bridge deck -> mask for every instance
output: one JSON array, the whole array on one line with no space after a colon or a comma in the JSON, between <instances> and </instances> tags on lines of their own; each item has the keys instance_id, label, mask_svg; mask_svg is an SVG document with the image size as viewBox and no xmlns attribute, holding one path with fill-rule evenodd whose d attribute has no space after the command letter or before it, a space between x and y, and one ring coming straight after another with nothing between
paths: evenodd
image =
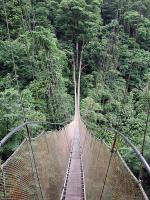
<instances>
[{"instance_id":1,"label":"bridge deck","mask_svg":"<svg viewBox=\"0 0 150 200\"><path fill-rule=\"evenodd\" d=\"M85 199L84 194L84 187L83 174L81 158L80 147L79 135L77 132L73 141L72 148L72 150L70 158L70 162L68 170L68 176L66 181L65 192L63 196L63 200L83 200Z\"/></svg>"}]
</instances>

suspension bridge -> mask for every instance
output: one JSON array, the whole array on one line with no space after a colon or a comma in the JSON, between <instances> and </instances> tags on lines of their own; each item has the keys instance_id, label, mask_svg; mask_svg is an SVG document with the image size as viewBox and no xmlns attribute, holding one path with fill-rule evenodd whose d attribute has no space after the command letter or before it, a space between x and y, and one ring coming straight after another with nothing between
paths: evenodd
<instances>
[{"instance_id":1,"label":"suspension bridge","mask_svg":"<svg viewBox=\"0 0 150 200\"><path fill-rule=\"evenodd\" d=\"M77 109L74 119L69 122L64 122L64 127L56 131L42 131L37 137L31 138L31 126L38 123L45 124L50 122L26 122L14 129L0 141L0 147L2 148L9 139L16 134L19 134L20 131L25 128L27 133L25 139L13 154L1 165L0 182L0 200L60 200L119 200L148 200L140 181L134 176L117 150L117 142L119 137L125 141L132 149L139 160L150 175L150 167L140 152L127 137L115 130L109 130L114 136L111 147L107 146L104 141L97 138L89 133L85 125L80 117L79 109Z\"/></svg>"},{"instance_id":2,"label":"suspension bridge","mask_svg":"<svg viewBox=\"0 0 150 200\"><path fill-rule=\"evenodd\" d=\"M25 129L26 133L23 141L9 158L5 162L0 164L0 200L149 200L142 186L141 180L136 178L131 171L119 153L117 148L117 144L121 139L131 148L135 156L141 163L141 167L150 175L150 166L138 149L134 145L124 134L108 126L107 133L113 135L112 144L110 147L101 139L97 138L92 134L88 130L80 115L80 84L81 68L79 74L78 91L76 91L77 87L75 76L75 65L74 67L75 101L75 116L71 120L61 123L53 123L54 124L61 125L61 129L53 131L47 129L42 131L40 130L36 137L32 137L32 126L36 124L47 125L52 123L40 121L27 121L24 115L24 123L15 128L4 137L0 142L0 149L5 148L5 144L15 136L22 133L21 131ZM4 0L3 1L4 12L6 19L6 24L8 35L8 40L11 40L7 13ZM18 81L17 71L16 69L15 60L12 49L11 48L12 57L12 61L16 79ZM19 93L23 112L25 115L24 111L21 93ZM18 91L20 90L18 82L17 81L17 83Z\"/></svg>"}]
</instances>

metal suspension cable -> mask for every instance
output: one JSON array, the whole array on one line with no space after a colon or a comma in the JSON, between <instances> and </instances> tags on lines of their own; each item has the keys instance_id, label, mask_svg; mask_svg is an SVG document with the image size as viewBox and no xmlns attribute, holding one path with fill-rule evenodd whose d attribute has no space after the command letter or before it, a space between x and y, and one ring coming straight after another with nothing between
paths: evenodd
<instances>
[{"instance_id":1,"label":"metal suspension cable","mask_svg":"<svg viewBox=\"0 0 150 200\"><path fill-rule=\"evenodd\" d=\"M143 139L141 149L141 155L144 156L144 152L146 140L148 126L150 114L150 99L148 99L148 104L147 115L146 119L144 132L143 135ZM142 163L141 163L139 175L139 183L141 181L142 175L142 170L143 166ZM148 84L148 93L149 91L149 82Z\"/></svg>"},{"instance_id":2,"label":"metal suspension cable","mask_svg":"<svg viewBox=\"0 0 150 200\"><path fill-rule=\"evenodd\" d=\"M15 128L6 135L0 142L0 147L4 145L11 137L23 128L27 126L27 125L40 124L45 124L56 125L54 124L59 125L64 125L72 121L72 119L62 122L57 122L53 123L45 121L27 121L20 125Z\"/></svg>"},{"instance_id":3,"label":"metal suspension cable","mask_svg":"<svg viewBox=\"0 0 150 200\"><path fill-rule=\"evenodd\" d=\"M108 131L108 132L117 134L117 136L122 138L132 149L136 155L142 163L145 168L150 176L150 166L144 157L135 145L131 142L129 138L127 137L122 133L111 126L110 128L100 129L103 131ZM83 119L82 121L86 124Z\"/></svg>"},{"instance_id":4,"label":"metal suspension cable","mask_svg":"<svg viewBox=\"0 0 150 200\"><path fill-rule=\"evenodd\" d=\"M103 195L106 183L108 176L109 171L112 159L113 154L115 149L117 138L117 133L115 133L115 134L112 146L111 153L108 164L105 176L102 189L100 196L100 198L98 199L102 200Z\"/></svg>"},{"instance_id":5,"label":"metal suspension cable","mask_svg":"<svg viewBox=\"0 0 150 200\"><path fill-rule=\"evenodd\" d=\"M148 109L146 123L145 128L143 136L142 148L141 149L141 154L144 155L144 151L146 139L146 137L148 126L149 119L150 113L150 101L148 104Z\"/></svg>"},{"instance_id":6,"label":"metal suspension cable","mask_svg":"<svg viewBox=\"0 0 150 200\"><path fill-rule=\"evenodd\" d=\"M137 156L140 160L146 169L149 175L150 175L150 167L148 163L141 153L134 145L129 139L130 138L127 138L124 134L113 128L114 129L105 129L111 132L113 131L113 132L117 133L117 135L124 139L124 140L133 150L136 154Z\"/></svg>"},{"instance_id":7,"label":"metal suspension cable","mask_svg":"<svg viewBox=\"0 0 150 200\"><path fill-rule=\"evenodd\" d=\"M35 183L36 181L36 179L34 175L34 167L37 173L37 169L35 165L35 159L33 149L31 146L31 138L29 137L28 136L27 141L29 140L28 147L28 149L30 157L31 168L33 173L32 176ZM36 186L35 191L36 189L36 195L38 199L38 189ZM39 180L38 176L37 179Z\"/></svg>"},{"instance_id":8,"label":"metal suspension cable","mask_svg":"<svg viewBox=\"0 0 150 200\"><path fill-rule=\"evenodd\" d=\"M31 152L33 160L34 166L33 166L32 170L34 170L33 168L35 168L35 170L36 175L39 186L41 196L42 200L44 200L44 197L42 188L39 176L38 169L36 163L36 161L33 147L31 139L31 136L28 126L26 125L27 132L30 146L31 150Z\"/></svg>"},{"instance_id":9,"label":"metal suspension cable","mask_svg":"<svg viewBox=\"0 0 150 200\"><path fill-rule=\"evenodd\" d=\"M150 167L148 163L141 153L136 147L137 146L133 146L135 145L130 141L128 137L127 137L122 133L115 129L111 127L111 129L105 129L110 132L114 132L118 134L117 135L121 137L132 149L135 153L142 163L143 165L146 169L149 175L150 175Z\"/></svg>"}]
</instances>

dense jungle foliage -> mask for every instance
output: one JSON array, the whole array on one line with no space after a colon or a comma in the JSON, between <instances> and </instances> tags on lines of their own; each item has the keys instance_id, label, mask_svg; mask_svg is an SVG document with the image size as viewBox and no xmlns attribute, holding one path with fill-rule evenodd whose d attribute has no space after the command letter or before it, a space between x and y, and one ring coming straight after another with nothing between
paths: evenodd
<instances>
[{"instance_id":1,"label":"dense jungle foliage","mask_svg":"<svg viewBox=\"0 0 150 200\"><path fill-rule=\"evenodd\" d=\"M143 153L150 164L150 129L149 125L150 101L150 0L103 0L57 0L8 0L6 1L0 0L0 106L0 140L14 127L22 123L24 120L23 109L27 120L46 120L52 122L63 121L72 117L74 113L74 96L73 65L77 70L81 68L81 115L91 132L101 138L104 138L110 144L112 136L103 131L110 125L120 130L126 135L131 138L132 142L140 149L142 148L144 133L146 133L145 147ZM129 147L120 142L120 149L125 159L138 177L140 163L135 158ZM17 146L22 136L15 137L6 145L2 154L4 158L9 156ZM147 190L150 194L149 184L147 176L143 171L143 178L147 183ZM33 127L36 131L37 126Z\"/></svg>"}]
</instances>

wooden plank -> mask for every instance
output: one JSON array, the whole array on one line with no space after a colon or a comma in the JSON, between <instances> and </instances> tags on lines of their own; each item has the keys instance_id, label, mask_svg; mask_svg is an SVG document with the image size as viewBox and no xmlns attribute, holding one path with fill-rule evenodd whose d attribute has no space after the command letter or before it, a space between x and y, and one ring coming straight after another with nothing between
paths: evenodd
<instances>
[{"instance_id":1,"label":"wooden plank","mask_svg":"<svg viewBox=\"0 0 150 200\"><path fill-rule=\"evenodd\" d=\"M83 180L83 176L81 160L80 146L80 142L78 130L75 134L75 137L73 141L72 148L71 156L70 160L70 164L68 172L68 177L66 186L65 190L65 194L63 198L63 200L84 200L84 193Z\"/></svg>"}]
</instances>

